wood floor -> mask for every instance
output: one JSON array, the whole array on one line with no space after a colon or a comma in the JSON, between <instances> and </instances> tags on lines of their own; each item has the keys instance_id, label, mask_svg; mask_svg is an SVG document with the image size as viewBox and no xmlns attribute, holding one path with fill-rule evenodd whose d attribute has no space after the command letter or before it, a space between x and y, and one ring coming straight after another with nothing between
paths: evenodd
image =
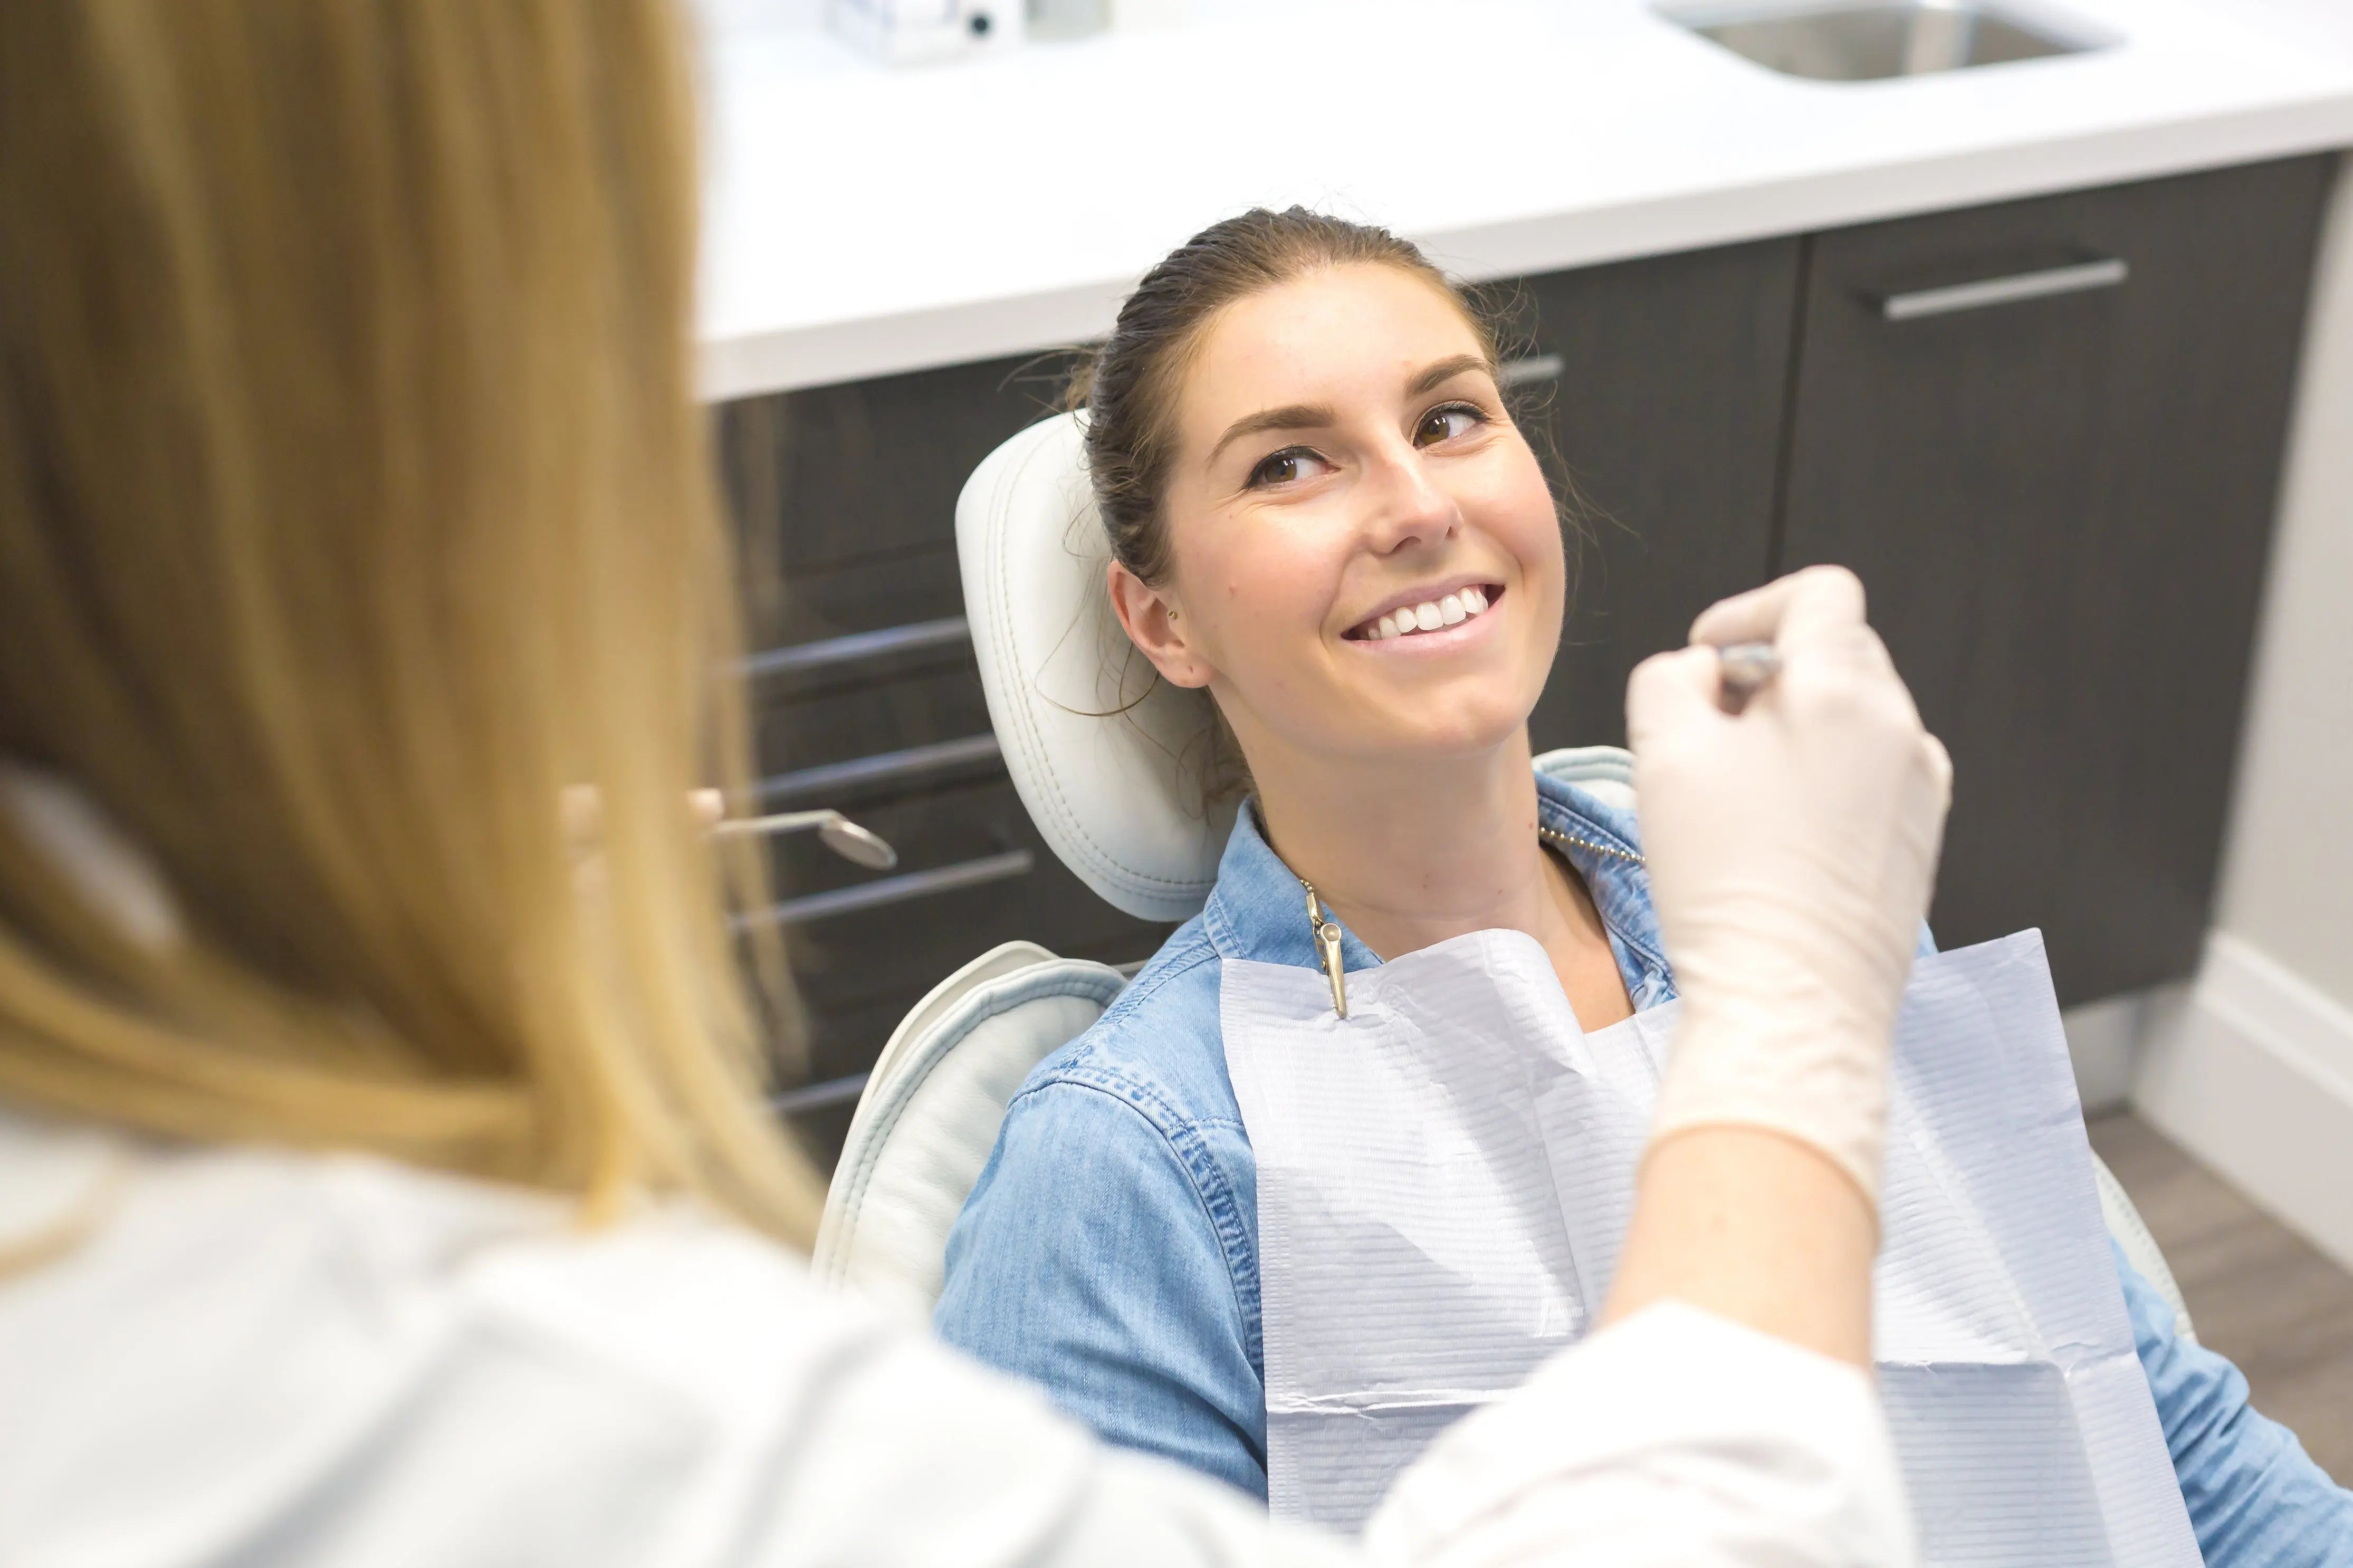
<instances>
[{"instance_id":1,"label":"wood floor","mask_svg":"<svg viewBox=\"0 0 2353 1568\"><path fill-rule=\"evenodd\" d=\"M2255 1408L2295 1430L2310 1455L2341 1484L2353 1485L2353 1278L2262 1212L2132 1114L2119 1112L2090 1122L2091 1142L2132 1197L2177 1277L2201 1342L2233 1360L2248 1378Z\"/></svg>"}]
</instances>

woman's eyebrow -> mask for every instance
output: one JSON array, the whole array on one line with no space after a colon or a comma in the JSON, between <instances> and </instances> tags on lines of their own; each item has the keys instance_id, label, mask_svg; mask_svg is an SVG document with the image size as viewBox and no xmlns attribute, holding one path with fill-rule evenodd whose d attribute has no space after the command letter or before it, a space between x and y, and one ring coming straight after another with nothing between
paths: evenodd
<instances>
[{"instance_id":1,"label":"woman's eyebrow","mask_svg":"<svg viewBox=\"0 0 2353 1568\"><path fill-rule=\"evenodd\" d=\"M1245 437L1274 430L1305 429L1327 426L1336 423L1336 417L1327 405L1293 405L1259 411L1240 418L1229 426L1208 454L1208 462L1212 464L1228 445Z\"/></svg>"},{"instance_id":2,"label":"woman's eyebrow","mask_svg":"<svg viewBox=\"0 0 2353 1568\"><path fill-rule=\"evenodd\" d=\"M1427 366L1414 377L1406 389L1406 396L1418 396L1433 389L1456 376L1470 371L1490 372L1492 368L1488 360L1482 355L1464 353L1440 360Z\"/></svg>"},{"instance_id":3,"label":"woman's eyebrow","mask_svg":"<svg viewBox=\"0 0 2353 1568\"><path fill-rule=\"evenodd\" d=\"M1238 439L1269 431L1318 428L1336 424L1336 416L1327 405L1292 405L1256 412L1232 423L1212 448L1206 461L1213 464L1224 448ZM1418 396L1464 373L1474 371L1493 372L1489 360L1476 353L1462 353L1434 362L1417 374L1406 387L1406 396Z\"/></svg>"}]
</instances>

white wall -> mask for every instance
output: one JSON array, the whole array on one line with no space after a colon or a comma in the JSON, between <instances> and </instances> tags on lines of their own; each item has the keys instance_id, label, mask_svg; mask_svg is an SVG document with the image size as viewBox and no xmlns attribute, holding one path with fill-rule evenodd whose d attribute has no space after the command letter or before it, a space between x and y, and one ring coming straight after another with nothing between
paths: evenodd
<instances>
[{"instance_id":1,"label":"white wall","mask_svg":"<svg viewBox=\"0 0 2353 1568\"><path fill-rule=\"evenodd\" d=\"M2297 418L2291 439L2280 521L2219 905L2219 926L2260 947L2340 1003L2353 1007L2353 180L2340 176L2316 278Z\"/></svg>"},{"instance_id":2,"label":"white wall","mask_svg":"<svg viewBox=\"0 0 2353 1568\"><path fill-rule=\"evenodd\" d=\"M2335 813L2336 801L2353 802L2353 663L2340 680L2330 670L2332 637L2353 642L2353 625L2337 631L2334 605L2353 609L2353 185L2341 179L2316 269L2297 418L2283 487L2282 512L2218 902L2218 929L2260 958L2319 995L2353 1005L2353 816ZM2192 991L2189 987L2108 1000L2070 1011L2064 1019L2083 1100L2093 1110L2130 1101L2145 1059L2175 1064ZM2353 4L2346 0L2234 0L2239 9L2304 46L2353 58ZM2191 1081L2171 1066L2148 1077L2142 1107L2188 1142L2212 1141L2183 1103ZM2266 990L2257 972L2225 961L2224 994ZM2196 1021L2211 1023L2211 988Z\"/></svg>"},{"instance_id":3,"label":"white wall","mask_svg":"<svg viewBox=\"0 0 2353 1568\"><path fill-rule=\"evenodd\" d=\"M2285 1221L2353 1268L2353 176L2341 172L2323 238L2223 870L2214 930L2198 981L2179 994L2153 997L2145 1013L2132 1100L2150 1120ZM2344 47L2353 51L2353 6L2330 6Z\"/></svg>"}]
</instances>

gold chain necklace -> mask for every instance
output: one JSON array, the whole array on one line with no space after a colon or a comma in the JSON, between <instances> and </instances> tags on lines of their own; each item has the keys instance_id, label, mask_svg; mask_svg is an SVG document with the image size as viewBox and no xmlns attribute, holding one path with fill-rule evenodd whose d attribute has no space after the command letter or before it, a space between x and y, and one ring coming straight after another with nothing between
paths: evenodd
<instances>
[{"instance_id":1,"label":"gold chain necklace","mask_svg":"<svg viewBox=\"0 0 2353 1568\"><path fill-rule=\"evenodd\" d=\"M1321 966L1331 989L1335 1015L1344 1021L1348 1016L1342 957L1342 931L1338 923L1324 911L1314 885L1303 877L1298 879L1304 892L1306 911ZM1540 842L1578 847L1639 866L1645 865L1644 858L1640 854L1541 826L1536 829Z\"/></svg>"}]
</instances>

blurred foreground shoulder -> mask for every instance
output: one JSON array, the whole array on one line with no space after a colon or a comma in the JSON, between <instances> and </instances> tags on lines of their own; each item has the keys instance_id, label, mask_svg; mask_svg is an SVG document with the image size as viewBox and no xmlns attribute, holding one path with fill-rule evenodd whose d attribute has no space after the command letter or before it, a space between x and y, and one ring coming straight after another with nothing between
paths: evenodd
<instances>
[{"instance_id":1,"label":"blurred foreground shoulder","mask_svg":"<svg viewBox=\"0 0 2353 1568\"><path fill-rule=\"evenodd\" d=\"M105 1212L61 1257L0 1279L0 1384L10 1388L10 1420L0 1424L0 1561L489 1565L894 1563L1221 1562L1251 1559L1266 1542L1265 1522L1220 1488L1105 1450L1036 1394L813 1284L797 1258L748 1232L676 1206L588 1232L559 1201L371 1161L259 1152L158 1151L100 1136L72 1156L104 1185ZM0 1149L0 1178L27 1174Z\"/></svg>"}]
</instances>

